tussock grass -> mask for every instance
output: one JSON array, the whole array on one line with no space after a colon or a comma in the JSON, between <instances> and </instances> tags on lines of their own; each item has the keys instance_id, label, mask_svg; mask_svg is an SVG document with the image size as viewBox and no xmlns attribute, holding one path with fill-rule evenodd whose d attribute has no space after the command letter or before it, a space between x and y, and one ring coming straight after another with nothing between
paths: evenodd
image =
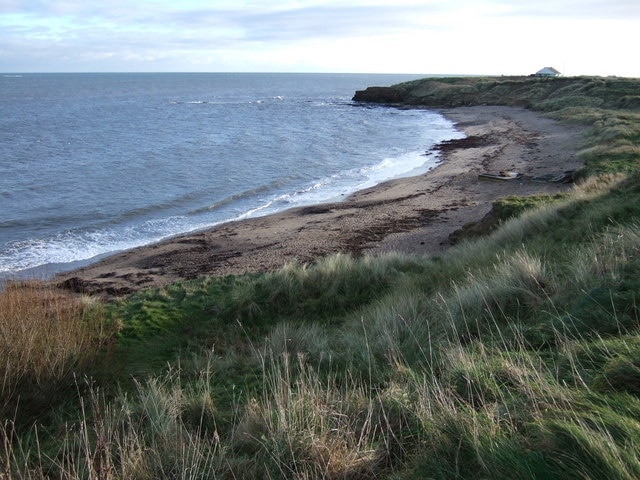
<instances>
[{"instance_id":1,"label":"tussock grass","mask_svg":"<svg viewBox=\"0 0 640 480\"><path fill-rule=\"evenodd\" d=\"M1 472L9 479L18 478L39 479L52 478L125 479L166 478L189 479L203 478L218 470L224 470L220 466L221 458L215 433L204 429L201 422L189 430L182 416L191 396L178 381L179 375L173 371L161 378L153 378L144 383L138 383L134 394L110 400L94 387L82 398L79 417L75 422L62 425L54 437L48 432L35 431L34 437L20 437L9 422L0 427L0 437L3 441L5 455L0 465Z\"/></svg>"},{"instance_id":2,"label":"tussock grass","mask_svg":"<svg viewBox=\"0 0 640 480\"><path fill-rule=\"evenodd\" d=\"M249 323L257 319L262 323L273 317L317 318L331 316L339 317L347 313L355 307L372 300L384 293L393 279L405 272L420 268L418 262L414 262L401 255L390 255L382 259L376 259L367 257L357 260L348 255L338 254L320 260L312 266L291 264L275 272L265 274L251 279L234 292L231 298L233 304L228 307L236 313L244 323Z\"/></svg>"},{"instance_id":3,"label":"tussock grass","mask_svg":"<svg viewBox=\"0 0 640 480\"><path fill-rule=\"evenodd\" d=\"M303 356L293 357L283 356L265 365L265 385L263 397L250 401L232 437L234 447L251 456L261 456L260 462L250 461L248 468L259 468L252 474L258 477L273 475L278 478L364 478L371 476L381 459L375 440L391 433L378 431L378 422L371 418L381 413L374 400L368 397L365 387L354 381L340 387L334 378L323 379L308 365Z\"/></svg>"}]
</instances>

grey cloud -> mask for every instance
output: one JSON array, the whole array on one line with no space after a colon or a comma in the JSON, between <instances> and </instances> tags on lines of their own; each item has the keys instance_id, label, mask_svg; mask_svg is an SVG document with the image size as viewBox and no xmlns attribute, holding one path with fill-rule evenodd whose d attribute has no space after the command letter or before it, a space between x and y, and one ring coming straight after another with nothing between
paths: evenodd
<instances>
[{"instance_id":1,"label":"grey cloud","mask_svg":"<svg viewBox=\"0 0 640 480\"><path fill-rule=\"evenodd\" d=\"M66 34L72 36L78 30L90 24L96 29L96 34L101 33L109 38L109 28L117 29L118 33L129 32L151 41L166 34L178 39L216 39L220 41L278 42L310 38L323 38L386 33L403 30L415 24L415 19L429 12L434 7L380 6L314 6L280 10L275 7L222 9L213 7L208 9L190 10L158 8L152 10L148 5L122 0L112 0L103 3L83 2L68 0L23 2L17 13L24 14L43 26L55 19L66 20ZM0 0L13 6L18 2L7 0Z\"/></svg>"},{"instance_id":2,"label":"grey cloud","mask_svg":"<svg viewBox=\"0 0 640 480\"><path fill-rule=\"evenodd\" d=\"M407 8L389 6L385 7L377 6L373 7L310 8L256 16L249 16L245 18L244 25L251 25L251 29L248 33L248 38L258 40L302 38L331 36L331 37L390 33L405 29L410 26L415 27L416 18L426 13L424 8L417 9L416 7Z\"/></svg>"},{"instance_id":3,"label":"grey cloud","mask_svg":"<svg viewBox=\"0 0 640 480\"><path fill-rule=\"evenodd\" d=\"M349 36L393 32L416 26L416 18L421 17L433 11L433 7L416 6L410 7L396 6L317 6L278 11L273 9L218 10L214 9L169 13L164 13L162 19L156 18L162 24L174 23L187 30L213 29L217 27L234 31L244 40L265 42L274 41L288 41L296 39Z\"/></svg>"}]
</instances>

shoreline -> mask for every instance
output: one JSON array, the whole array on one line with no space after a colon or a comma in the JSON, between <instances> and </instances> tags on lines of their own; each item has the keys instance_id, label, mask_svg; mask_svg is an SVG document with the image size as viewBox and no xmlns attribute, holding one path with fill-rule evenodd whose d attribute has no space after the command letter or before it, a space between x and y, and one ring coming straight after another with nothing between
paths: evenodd
<instances>
[{"instance_id":1,"label":"shoreline","mask_svg":"<svg viewBox=\"0 0 640 480\"><path fill-rule=\"evenodd\" d=\"M78 269L58 273L49 281L75 291L112 297L129 294L144 289L205 275L223 275L270 271L292 262L306 263L334 253L379 254L392 251L422 255L439 255L449 246L449 236L467 224L482 219L490 210L493 199L509 195L529 195L539 193L554 193L571 188L566 184L535 181L531 178L580 168L583 164L576 156L585 128L561 124L538 113L516 107L481 106L434 110L451 120L467 137L458 141L444 142L437 147L441 154L439 165L425 174L391 180L353 194L342 201L295 208L270 215L225 223L208 229L177 236L152 244L114 254ZM523 174L523 178L505 181L488 181L477 178L480 173L496 173L502 171L515 171Z\"/></svg>"}]
</instances>

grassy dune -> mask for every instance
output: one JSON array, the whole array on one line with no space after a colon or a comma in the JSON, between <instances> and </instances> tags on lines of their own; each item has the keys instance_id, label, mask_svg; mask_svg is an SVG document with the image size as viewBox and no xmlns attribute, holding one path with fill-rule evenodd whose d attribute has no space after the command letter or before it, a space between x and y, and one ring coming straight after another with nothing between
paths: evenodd
<instances>
[{"instance_id":1,"label":"grassy dune","mask_svg":"<svg viewBox=\"0 0 640 480\"><path fill-rule=\"evenodd\" d=\"M3 372L0 436L0 479L288 478L309 479L538 478L629 479L640 478L640 163L639 80L591 78L529 79L430 79L397 86L413 104L518 104L536 108L563 121L589 124L593 129L582 154L588 163L574 189L561 198L504 199L496 203L503 222L491 235L457 245L437 259L388 254L379 258L334 256L310 265L292 265L268 274L205 278L148 291L106 305L39 286L13 285L0 295L0 352L9 360Z\"/></svg>"}]
</instances>

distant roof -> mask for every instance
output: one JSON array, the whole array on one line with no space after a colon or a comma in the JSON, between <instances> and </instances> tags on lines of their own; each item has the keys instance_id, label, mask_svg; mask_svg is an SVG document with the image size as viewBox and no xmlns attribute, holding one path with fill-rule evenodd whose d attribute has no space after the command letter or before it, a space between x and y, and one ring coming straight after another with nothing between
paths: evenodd
<instances>
[{"instance_id":1,"label":"distant roof","mask_svg":"<svg viewBox=\"0 0 640 480\"><path fill-rule=\"evenodd\" d=\"M536 75L542 75L557 76L561 74L559 71L552 67L545 67L537 72L536 71Z\"/></svg>"}]
</instances>

